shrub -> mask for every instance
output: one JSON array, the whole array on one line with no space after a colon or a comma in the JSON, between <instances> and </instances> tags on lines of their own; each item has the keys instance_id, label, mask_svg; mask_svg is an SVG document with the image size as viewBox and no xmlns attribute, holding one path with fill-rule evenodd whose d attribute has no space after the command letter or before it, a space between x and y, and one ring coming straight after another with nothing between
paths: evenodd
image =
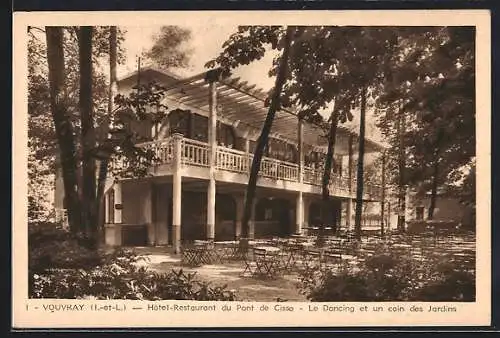
<instances>
[{"instance_id":1,"label":"shrub","mask_svg":"<svg viewBox=\"0 0 500 338\"><path fill-rule=\"evenodd\" d=\"M186 273L182 270L173 270L169 273L157 273L137 264L142 258L130 252L119 251L107 257L105 263L90 270L80 269L54 269L41 275L33 274L33 290L31 296L35 298L76 298L148 300L163 300L167 299L184 300L198 300L202 301L219 300L231 301L236 299L235 292L227 290L227 286L213 286L208 282L197 280L194 273Z\"/></svg>"},{"instance_id":2,"label":"shrub","mask_svg":"<svg viewBox=\"0 0 500 338\"><path fill-rule=\"evenodd\" d=\"M173 270L168 273L158 273L147 269L138 263L147 258L136 255L133 251L120 249L109 252L90 250L82 246L78 238L55 224L47 223L37 223L29 226L29 246L30 250L29 265L29 289L30 297L37 298L84 299L84 298L107 299L160 300L164 299L209 301L213 300L236 301L236 294L225 286L214 286L207 282L198 280L195 273L187 273L182 270Z\"/></svg>"},{"instance_id":3,"label":"shrub","mask_svg":"<svg viewBox=\"0 0 500 338\"><path fill-rule=\"evenodd\" d=\"M46 222L29 223L28 230L29 260L28 266L30 273L41 273L47 269L62 268L89 268L97 265L102 262L102 256L101 252L95 250L91 250L81 245L79 238L67 230L62 228L61 224Z\"/></svg>"},{"instance_id":4,"label":"shrub","mask_svg":"<svg viewBox=\"0 0 500 338\"><path fill-rule=\"evenodd\" d=\"M450 264L450 257L432 257L428 260L414 260L408 255L396 254L387 249L384 245L380 245L372 256L362 257L360 265L357 269L347 265L343 265L338 269L320 269L316 266L308 267L300 273L299 289L310 301L475 301L475 278L474 274L463 269L461 264Z\"/></svg>"},{"instance_id":5,"label":"shrub","mask_svg":"<svg viewBox=\"0 0 500 338\"><path fill-rule=\"evenodd\" d=\"M448 262L443 262L438 265L435 273L430 278L427 284L422 287L415 295L415 300L424 301L466 301L468 302L475 301L475 276L471 273L467 271L456 270Z\"/></svg>"}]
</instances>

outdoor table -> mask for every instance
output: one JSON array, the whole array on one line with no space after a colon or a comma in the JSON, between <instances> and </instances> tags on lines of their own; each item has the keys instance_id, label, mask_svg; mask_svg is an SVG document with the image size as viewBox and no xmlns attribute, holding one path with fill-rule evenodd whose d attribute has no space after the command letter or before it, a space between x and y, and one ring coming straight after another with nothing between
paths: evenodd
<instances>
[{"instance_id":1,"label":"outdoor table","mask_svg":"<svg viewBox=\"0 0 500 338\"><path fill-rule=\"evenodd\" d=\"M215 242L215 245L217 257L220 263L222 263L226 260L232 259L236 257L237 257L238 247L238 241L217 241L219 242Z\"/></svg>"},{"instance_id":2,"label":"outdoor table","mask_svg":"<svg viewBox=\"0 0 500 338\"><path fill-rule=\"evenodd\" d=\"M264 250L268 253L276 253L281 251L282 250L276 247L270 246L257 246L254 248Z\"/></svg>"},{"instance_id":3,"label":"outdoor table","mask_svg":"<svg viewBox=\"0 0 500 338\"><path fill-rule=\"evenodd\" d=\"M184 248L182 251L183 263L193 266L199 266L207 262L205 255L206 250L204 247L200 246L192 246L194 247Z\"/></svg>"},{"instance_id":4,"label":"outdoor table","mask_svg":"<svg viewBox=\"0 0 500 338\"><path fill-rule=\"evenodd\" d=\"M216 259L214 243L213 241L205 240L195 240L194 243L194 247L197 248L196 253L197 256L199 256L199 260L204 264L212 264L215 259Z\"/></svg>"}]
</instances>

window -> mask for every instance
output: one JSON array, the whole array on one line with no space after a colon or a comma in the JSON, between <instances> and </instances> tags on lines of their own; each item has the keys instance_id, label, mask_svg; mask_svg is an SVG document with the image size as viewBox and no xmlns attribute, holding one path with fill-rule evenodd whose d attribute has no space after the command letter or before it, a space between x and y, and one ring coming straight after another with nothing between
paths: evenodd
<instances>
[{"instance_id":1,"label":"window","mask_svg":"<svg viewBox=\"0 0 500 338\"><path fill-rule=\"evenodd\" d=\"M178 109L173 111L169 114L169 121L171 129L171 133L170 134L178 133L182 134L187 137L189 134L189 127L190 113L191 112Z\"/></svg>"},{"instance_id":2,"label":"window","mask_svg":"<svg viewBox=\"0 0 500 338\"><path fill-rule=\"evenodd\" d=\"M424 218L424 207L420 206L416 208L416 219L419 220L423 220Z\"/></svg>"},{"instance_id":3,"label":"window","mask_svg":"<svg viewBox=\"0 0 500 338\"><path fill-rule=\"evenodd\" d=\"M235 137L234 132L232 127L223 123L218 122L217 125L217 140L220 145L225 146L229 148L234 148L235 142Z\"/></svg>"},{"instance_id":4,"label":"window","mask_svg":"<svg viewBox=\"0 0 500 338\"><path fill-rule=\"evenodd\" d=\"M192 129L193 135L191 135L191 138L197 140L204 142L208 142L208 118L204 116L196 114L192 114Z\"/></svg>"}]
</instances>

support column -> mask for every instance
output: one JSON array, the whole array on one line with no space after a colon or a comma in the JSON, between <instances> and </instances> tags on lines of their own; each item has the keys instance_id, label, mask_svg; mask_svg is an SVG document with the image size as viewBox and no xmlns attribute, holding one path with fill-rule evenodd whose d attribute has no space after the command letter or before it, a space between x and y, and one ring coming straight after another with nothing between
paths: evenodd
<instances>
[{"instance_id":1,"label":"support column","mask_svg":"<svg viewBox=\"0 0 500 338\"><path fill-rule=\"evenodd\" d=\"M215 171L216 161L217 139L216 131L217 129L217 98L216 83L213 78L209 83L209 107L208 130L209 158L209 182L207 192L207 217L206 232L207 240L214 240L215 236L215 216L216 192Z\"/></svg>"},{"instance_id":2,"label":"support column","mask_svg":"<svg viewBox=\"0 0 500 338\"><path fill-rule=\"evenodd\" d=\"M215 240L215 223L216 193L216 185L215 181L212 177L209 181L207 193L207 217L206 234L207 240Z\"/></svg>"},{"instance_id":3,"label":"support column","mask_svg":"<svg viewBox=\"0 0 500 338\"><path fill-rule=\"evenodd\" d=\"M352 175L353 173L353 135L350 133L348 143L348 183L349 197L347 201L346 218L346 224L348 231L352 231L352 213L353 207L352 203L353 185Z\"/></svg>"},{"instance_id":4,"label":"support column","mask_svg":"<svg viewBox=\"0 0 500 338\"><path fill-rule=\"evenodd\" d=\"M303 143L303 122L301 118L298 118L297 134L298 144L298 181L300 186L296 201L296 228L295 230L296 234L303 234L304 216L304 210L303 187L304 158Z\"/></svg>"},{"instance_id":5,"label":"support column","mask_svg":"<svg viewBox=\"0 0 500 338\"><path fill-rule=\"evenodd\" d=\"M296 203L296 226L295 233L297 234L301 234L303 233L304 213L304 207L303 192L299 191L297 196Z\"/></svg>"},{"instance_id":6,"label":"support column","mask_svg":"<svg viewBox=\"0 0 500 338\"><path fill-rule=\"evenodd\" d=\"M250 135L246 134L248 135L245 138L244 148L246 159L246 170L248 174L250 173L251 163L252 163L250 159L250 139L247 137Z\"/></svg>"},{"instance_id":7,"label":"support column","mask_svg":"<svg viewBox=\"0 0 500 338\"><path fill-rule=\"evenodd\" d=\"M112 235L110 235L110 244L119 246L122 245L122 225L121 227L122 219L122 183L118 181L115 181L113 196L114 202L112 206L114 215L114 222L113 228Z\"/></svg>"},{"instance_id":8,"label":"support column","mask_svg":"<svg viewBox=\"0 0 500 338\"><path fill-rule=\"evenodd\" d=\"M113 205L114 211L114 223L117 224L121 224L122 222L122 183L118 182L116 182L114 188L114 207Z\"/></svg>"},{"instance_id":9,"label":"support column","mask_svg":"<svg viewBox=\"0 0 500 338\"><path fill-rule=\"evenodd\" d=\"M298 162L299 167L298 171L299 175L298 179L299 183L303 183L304 160L303 141L303 122L299 117L298 122Z\"/></svg>"},{"instance_id":10,"label":"support column","mask_svg":"<svg viewBox=\"0 0 500 338\"><path fill-rule=\"evenodd\" d=\"M174 150L174 164L173 173L172 196L172 234L173 238L172 240L174 251L176 254L180 253L181 247L181 222L182 190L182 175L181 170L182 142L182 134L173 134Z\"/></svg>"},{"instance_id":11,"label":"support column","mask_svg":"<svg viewBox=\"0 0 500 338\"><path fill-rule=\"evenodd\" d=\"M346 226L348 231L352 231L352 216L353 206L353 202L352 198L348 198L347 200L346 213Z\"/></svg>"}]
</instances>

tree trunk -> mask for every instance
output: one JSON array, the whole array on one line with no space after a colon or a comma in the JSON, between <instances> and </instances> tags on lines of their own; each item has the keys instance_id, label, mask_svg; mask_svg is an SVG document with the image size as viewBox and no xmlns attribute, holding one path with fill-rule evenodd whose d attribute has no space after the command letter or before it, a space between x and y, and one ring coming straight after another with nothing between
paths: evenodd
<instances>
[{"instance_id":1,"label":"tree trunk","mask_svg":"<svg viewBox=\"0 0 500 338\"><path fill-rule=\"evenodd\" d=\"M428 211L428 219L431 220L433 219L435 206L436 206L437 192L438 183L439 167L439 158L436 156L433 166L433 174L432 181L431 194L430 205Z\"/></svg>"},{"instance_id":2,"label":"tree trunk","mask_svg":"<svg viewBox=\"0 0 500 338\"><path fill-rule=\"evenodd\" d=\"M329 199L330 194L329 187L331 175L332 168L335 164L334 155L335 144L336 138L337 128L339 117L339 112L335 109L332 113L328 138L328 142L327 155L325 161L325 163L322 180L322 222L320 228L318 242L322 243L324 235L324 228L326 223L328 222L327 215L331 214ZM336 230L336 224L333 224L334 230Z\"/></svg>"},{"instance_id":3,"label":"tree trunk","mask_svg":"<svg viewBox=\"0 0 500 338\"><path fill-rule=\"evenodd\" d=\"M102 134L104 138L101 144L106 144L106 142L114 109L114 98L117 93L117 36L117 26L110 26L109 44L110 50L109 54L110 76L110 81L108 93L108 106L106 122L103 126L104 130ZM98 182L97 189L96 204L95 209L99 210L97 214L101 216L103 212L104 192L106 180L108 175L109 161L109 155L101 159L99 165ZM104 224L102 221L102 217L99 217L99 225L98 229L101 235L100 239L102 243L104 239Z\"/></svg>"},{"instance_id":4,"label":"tree trunk","mask_svg":"<svg viewBox=\"0 0 500 338\"><path fill-rule=\"evenodd\" d=\"M358 153L357 182L356 200L355 219L355 235L358 240L361 239L361 222L363 206L363 192L364 184L363 180L364 172L364 163L365 141L365 126L366 104L366 100L367 90L364 85L361 90L360 124L359 146Z\"/></svg>"},{"instance_id":5,"label":"tree trunk","mask_svg":"<svg viewBox=\"0 0 500 338\"><path fill-rule=\"evenodd\" d=\"M399 174L399 183L398 212L398 221L397 226L398 232L403 233L405 230L406 193L405 178L406 162L405 145L404 141L405 131L406 127L405 114L402 107L399 112L398 123L399 150L398 162Z\"/></svg>"},{"instance_id":6,"label":"tree trunk","mask_svg":"<svg viewBox=\"0 0 500 338\"><path fill-rule=\"evenodd\" d=\"M275 82L270 104L266 118L256 145L256 147L252 163L249 180L246 191L244 210L243 214L241 239L240 243L243 250L245 250L248 244L249 228L249 222L252 212L256 188L257 179L264 150L267 144L273 122L276 112L280 107L280 97L282 89L286 79L289 52L291 44L293 29L289 26L286 31L284 47Z\"/></svg>"},{"instance_id":7,"label":"tree trunk","mask_svg":"<svg viewBox=\"0 0 500 338\"><path fill-rule=\"evenodd\" d=\"M79 231L80 227L81 217L80 206L78 198L78 183L77 174L76 151L73 128L65 102L65 67L63 45L63 31L62 27L46 27L47 59L49 71L50 102L52 118L54 123L60 154L60 158L64 187L65 208L67 209L69 226L71 231L75 233Z\"/></svg>"},{"instance_id":8,"label":"tree trunk","mask_svg":"<svg viewBox=\"0 0 500 338\"><path fill-rule=\"evenodd\" d=\"M79 49L80 78L79 104L81 119L81 128L82 164L82 199L81 203L82 207L82 215L83 229L87 238L93 247L97 243L96 233L97 227L97 213L95 209L96 186L95 178L96 174L95 161L93 154L95 150L95 135L93 111L92 88L92 40L93 28L90 26L85 26L80 28L78 41Z\"/></svg>"}]
</instances>

